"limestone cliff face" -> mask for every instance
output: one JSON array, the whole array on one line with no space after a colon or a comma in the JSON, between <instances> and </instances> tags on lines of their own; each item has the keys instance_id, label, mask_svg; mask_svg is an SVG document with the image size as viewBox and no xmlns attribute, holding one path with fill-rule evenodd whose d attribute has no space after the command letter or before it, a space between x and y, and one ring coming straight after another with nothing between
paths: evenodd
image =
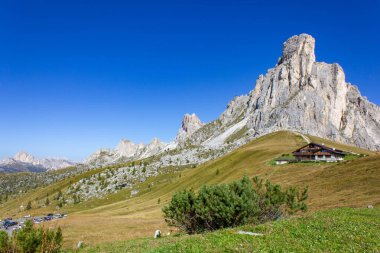
<instances>
[{"instance_id":1,"label":"limestone cliff face","mask_svg":"<svg viewBox=\"0 0 380 253\"><path fill-rule=\"evenodd\" d=\"M245 113L247 108L247 104L249 100L249 96L247 95L241 95L243 96L238 96L233 99L228 105L226 110L224 111L220 117L220 121L222 125L228 125L239 119L239 117L244 116L244 112Z\"/></svg>"},{"instance_id":2,"label":"limestone cliff face","mask_svg":"<svg viewBox=\"0 0 380 253\"><path fill-rule=\"evenodd\" d=\"M30 154L24 151L18 153L12 158L6 158L0 161L0 172L27 172L25 171L34 172L41 172L49 170L56 170L76 165L76 163L62 158L45 158L41 159L37 158Z\"/></svg>"},{"instance_id":3,"label":"limestone cliff face","mask_svg":"<svg viewBox=\"0 0 380 253\"><path fill-rule=\"evenodd\" d=\"M202 162L215 158L244 144L257 137L279 130L290 130L321 137L372 150L380 150L380 107L370 102L361 95L357 87L346 82L343 70L337 63L329 64L321 62L316 62L315 51L315 40L311 35L302 34L288 39L283 46L282 54L274 68L268 70L265 75L260 75L256 82L255 88L247 95L238 96L233 99L218 119L206 124L202 123L195 114L186 114L175 140L167 144L161 142L156 139L147 145L131 143L123 140L115 150L99 150L84 162L98 164L113 163L122 157L130 159L139 159L163 153L173 149L179 164L190 161L194 163ZM166 164L174 158L163 155L162 164Z\"/></svg>"},{"instance_id":4,"label":"limestone cliff face","mask_svg":"<svg viewBox=\"0 0 380 253\"><path fill-rule=\"evenodd\" d=\"M201 122L201 121L196 114L185 114L185 115L182 121L181 127L178 132L175 141L179 143L180 143L184 141L190 137L199 129L205 124Z\"/></svg>"},{"instance_id":5,"label":"limestone cliff face","mask_svg":"<svg viewBox=\"0 0 380 253\"><path fill-rule=\"evenodd\" d=\"M343 70L338 64L329 64L315 61L315 56L314 52L315 42L314 38L306 34L292 37L285 42L283 48L283 53L274 69L269 69L265 76L261 75L257 80L255 89L250 93L245 116L248 120L247 127L254 131L256 135L260 135L279 130L293 130L373 150L380 150L380 108L361 95L357 87L346 82Z\"/></svg>"},{"instance_id":6,"label":"limestone cliff face","mask_svg":"<svg viewBox=\"0 0 380 253\"><path fill-rule=\"evenodd\" d=\"M167 148L168 144L161 142L158 138L154 138L150 143L145 145L144 143L136 144L129 140L122 139L116 147L115 149L101 149L95 152L88 157L84 162L84 164L89 164L100 165L111 164L117 162L123 162L120 159L134 160L146 158L154 155L163 151Z\"/></svg>"},{"instance_id":7,"label":"limestone cliff face","mask_svg":"<svg viewBox=\"0 0 380 253\"><path fill-rule=\"evenodd\" d=\"M315 39L311 36L306 34L290 37L284 44L282 55L274 68L268 70L265 75L260 75L256 82L255 88L247 95L235 97L229 104L218 120L211 122L194 133L190 139L193 144L219 148L236 135L240 144L262 135L281 130L290 130L322 137L372 150L380 150L380 107L370 102L361 95L357 87L346 82L343 69L337 64L329 64L321 62L316 62L315 51ZM244 136L246 140L239 140L240 136Z\"/></svg>"},{"instance_id":8,"label":"limestone cliff face","mask_svg":"<svg viewBox=\"0 0 380 253\"><path fill-rule=\"evenodd\" d=\"M141 153L145 147L145 145L141 143L142 144L136 144L129 140L126 140L124 139L120 141L115 150L117 154L121 155L119 156L131 157L135 156L137 154Z\"/></svg>"}]
</instances>

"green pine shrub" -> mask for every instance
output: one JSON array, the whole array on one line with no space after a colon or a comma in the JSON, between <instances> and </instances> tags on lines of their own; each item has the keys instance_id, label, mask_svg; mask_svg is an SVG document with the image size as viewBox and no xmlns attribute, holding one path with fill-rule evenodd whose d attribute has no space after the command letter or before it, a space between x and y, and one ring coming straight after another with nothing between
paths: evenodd
<instances>
[{"instance_id":1,"label":"green pine shrub","mask_svg":"<svg viewBox=\"0 0 380 253\"><path fill-rule=\"evenodd\" d=\"M180 191L174 194L170 203L163 208L165 220L170 226L174 226L190 234L199 233L206 231L211 231L223 228L238 226L249 223L258 224L277 219L284 216L300 211L306 211L307 207L305 202L308 196L306 188L301 191L293 186L282 191L279 185L273 184L268 181L264 182L256 177L251 180L246 176L242 179L229 184L225 184L206 186L202 186L198 193L195 193L193 189Z\"/></svg>"},{"instance_id":2,"label":"green pine shrub","mask_svg":"<svg viewBox=\"0 0 380 253\"><path fill-rule=\"evenodd\" d=\"M0 253L6 253L10 252L11 246L10 241L8 237L8 234L4 231L0 231Z\"/></svg>"},{"instance_id":3,"label":"green pine shrub","mask_svg":"<svg viewBox=\"0 0 380 253\"><path fill-rule=\"evenodd\" d=\"M4 231L0 231L0 253L33 253L37 252L56 253L60 252L61 247L63 238L61 230L59 226L57 229L45 229L42 227L35 227L31 221L27 221L22 229L18 230L13 233L12 237L9 238L8 234Z\"/></svg>"},{"instance_id":4,"label":"green pine shrub","mask_svg":"<svg viewBox=\"0 0 380 253\"><path fill-rule=\"evenodd\" d=\"M26 208L26 210L28 210L32 209L32 205L31 201L28 201Z\"/></svg>"}]
</instances>

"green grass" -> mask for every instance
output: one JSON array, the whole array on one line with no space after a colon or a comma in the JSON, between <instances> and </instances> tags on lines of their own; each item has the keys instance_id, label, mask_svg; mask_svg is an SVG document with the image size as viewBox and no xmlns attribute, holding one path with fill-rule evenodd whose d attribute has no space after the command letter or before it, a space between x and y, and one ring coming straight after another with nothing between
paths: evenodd
<instances>
[{"instance_id":1,"label":"green grass","mask_svg":"<svg viewBox=\"0 0 380 253\"><path fill-rule=\"evenodd\" d=\"M276 163L277 159L284 159L290 162L296 162L296 158L291 154L282 154L282 155L270 161L269 164L273 166L273 165L277 165Z\"/></svg>"},{"instance_id":2,"label":"green grass","mask_svg":"<svg viewBox=\"0 0 380 253\"><path fill-rule=\"evenodd\" d=\"M338 163L313 163L287 164L279 166L270 166L270 161L284 154L288 154L306 144L302 138L294 133L282 131L270 134L257 139L222 157L193 168L180 168L174 167L166 172L155 177L148 178L145 182L137 184L134 188L139 190L139 195L130 198L129 190L122 190L116 193L109 194L105 198L93 200L76 205L69 205L59 212L68 212L69 218L58 221L64 232L64 247L69 248L74 248L78 241L83 241L92 247L102 243L132 239L152 235L155 229L159 229L165 233L170 231L164 221L161 210L164 205L168 203L175 192L183 189L192 187L197 190L201 185L226 183L239 179L246 175L250 177L257 176L286 187L291 185L301 187L309 186L309 198L308 202L310 213L320 210L341 207L364 207L370 204L376 206L380 205L380 154L313 137L311 140L344 150L352 150L356 153L364 154L368 156ZM37 197L45 198L47 191L51 196L60 189L65 189L70 185L70 181L75 182L102 170L93 171L29 192L19 198L10 200L4 205L0 207L0 216L24 216L26 212L18 213L18 207L29 200L33 200ZM34 209L29 213L38 215L55 211L52 204L48 208Z\"/></svg>"},{"instance_id":3,"label":"green grass","mask_svg":"<svg viewBox=\"0 0 380 253\"><path fill-rule=\"evenodd\" d=\"M362 157L365 155L350 154L347 154L344 158L345 161L347 161Z\"/></svg>"},{"instance_id":4,"label":"green grass","mask_svg":"<svg viewBox=\"0 0 380 253\"><path fill-rule=\"evenodd\" d=\"M380 252L380 209L366 209L338 208L319 212L301 217L286 219L256 226L247 225L239 228L221 230L215 232L198 235L193 235L165 236L159 239L145 238L112 243L102 244L95 247L82 249L78 252L96 253L94 252L168 252ZM240 230L261 233L265 236L260 236L240 235L235 232Z\"/></svg>"}]
</instances>

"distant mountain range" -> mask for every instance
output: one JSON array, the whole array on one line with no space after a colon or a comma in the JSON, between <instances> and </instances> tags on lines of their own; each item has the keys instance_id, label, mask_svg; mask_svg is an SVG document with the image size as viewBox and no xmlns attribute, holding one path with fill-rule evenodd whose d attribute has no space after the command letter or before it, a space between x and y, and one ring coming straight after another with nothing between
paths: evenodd
<instances>
[{"instance_id":1,"label":"distant mountain range","mask_svg":"<svg viewBox=\"0 0 380 253\"><path fill-rule=\"evenodd\" d=\"M4 172L8 173L13 172L42 172L50 170L55 170L71 166L76 165L76 163L65 159L57 158L49 158L39 159L31 155L26 152L19 152L12 158L6 158L0 161L0 172Z\"/></svg>"},{"instance_id":2,"label":"distant mountain range","mask_svg":"<svg viewBox=\"0 0 380 253\"><path fill-rule=\"evenodd\" d=\"M147 144L140 143L140 144L133 143L132 141L123 139L121 140L115 149L100 149L94 153L83 162L86 164L95 164L99 165L104 164L110 164L114 163L123 159L132 160L142 159L167 151L175 149L179 146L179 144L185 141L195 132L204 125L195 114L186 114L183 119L181 127L178 131L177 136L173 142L167 143L162 142L158 138L154 138L151 143Z\"/></svg>"},{"instance_id":3,"label":"distant mountain range","mask_svg":"<svg viewBox=\"0 0 380 253\"><path fill-rule=\"evenodd\" d=\"M163 143L156 139L147 145L134 143L123 139L115 149L103 149L96 152L86 159L85 163L95 165L109 164L124 160L140 159L155 155L162 155L161 164L165 165L165 161L172 160L169 156L176 154L175 158L178 164L191 163L197 163L214 158L223 154L253 139L275 131L288 130L321 137L371 150L380 150L380 108L361 95L357 87L345 81L345 75L342 68L337 63L329 64L322 62L316 62L315 52L315 39L311 36L306 34L290 37L283 45L282 54L274 68L268 70L265 75L260 75L256 82L256 86L249 94L236 97L232 100L218 119L207 124L202 123L195 114L186 114L176 137L171 143Z\"/></svg>"}]
</instances>

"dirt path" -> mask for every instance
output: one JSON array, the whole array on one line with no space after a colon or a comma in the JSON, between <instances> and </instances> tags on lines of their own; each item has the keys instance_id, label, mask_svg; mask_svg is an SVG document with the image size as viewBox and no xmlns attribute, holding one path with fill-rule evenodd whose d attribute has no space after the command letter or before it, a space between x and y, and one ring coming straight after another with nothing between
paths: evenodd
<instances>
[{"instance_id":1,"label":"dirt path","mask_svg":"<svg viewBox=\"0 0 380 253\"><path fill-rule=\"evenodd\" d=\"M295 134L300 136L306 141L304 142L310 143L311 141L308 137L301 133L297 132L292 132L295 133Z\"/></svg>"}]
</instances>

